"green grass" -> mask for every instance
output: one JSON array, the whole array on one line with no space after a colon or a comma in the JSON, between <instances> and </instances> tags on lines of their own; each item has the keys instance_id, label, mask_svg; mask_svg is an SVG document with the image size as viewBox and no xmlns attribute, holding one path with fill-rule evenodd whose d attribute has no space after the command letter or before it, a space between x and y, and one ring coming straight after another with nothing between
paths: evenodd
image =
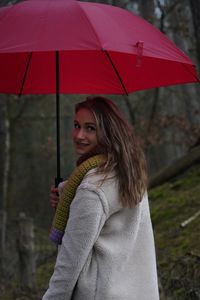
<instances>
[{"instance_id":1,"label":"green grass","mask_svg":"<svg viewBox=\"0 0 200 300\"><path fill-rule=\"evenodd\" d=\"M195 214L200 208L200 165L192 167L189 171L183 173L181 177L157 187L149 191L149 195L152 220L154 230L157 256L158 267L159 275L165 294L171 296L173 300L186 300L199 299L200 289L200 233L200 216L183 228L181 227L181 223Z\"/></svg>"},{"instance_id":2,"label":"green grass","mask_svg":"<svg viewBox=\"0 0 200 300\"><path fill-rule=\"evenodd\" d=\"M17 267L15 275L10 280L5 280L0 282L0 300L41 300L42 296L47 289L49 280L53 272L56 256L56 246L50 241L48 236L47 231L41 228L35 227L35 245L36 257L38 257L37 262L35 281L35 288L31 289L26 288L24 291L21 287L19 276L19 271Z\"/></svg>"},{"instance_id":3,"label":"green grass","mask_svg":"<svg viewBox=\"0 0 200 300\"><path fill-rule=\"evenodd\" d=\"M180 226L182 222L190 217L200 210L200 165L196 165L179 177L168 182L149 191L149 196L152 220L154 230L156 247L158 270L159 278L161 283L164 296L161 296L161 300L196 300L200 299L200 216L183 228ZM18 290L16 281L10 283L7 287L4 294L0 295L0 300L37 300L41 299L43 294L46 289L54 267L55 259L55 254L52 257L38 266L36 274L36 284L37 290L32 292L22 293ZM39 245L43 244L45 245L49 243L46 231L39 230L35 233L40 241ZM49 256L55 252L55 248L49 245ZM47 251L46 245L43 249L38 249L42 254Z\"/></svg>"}]
</instances>

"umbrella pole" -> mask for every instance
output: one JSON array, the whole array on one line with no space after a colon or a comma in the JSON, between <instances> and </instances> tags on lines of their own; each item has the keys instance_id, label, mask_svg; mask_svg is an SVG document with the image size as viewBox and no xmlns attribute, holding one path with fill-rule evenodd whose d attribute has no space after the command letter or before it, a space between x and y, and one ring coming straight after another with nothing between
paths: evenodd
<instances>
[{"instance_id":1,"label":"umbrella pole","mask_svg":"<svg viewBox=\"0 0 200 300\"><path fill-rule=\"evenodd\" d=\"M56 131L57 149L57 176L55 179L55 187L57 187L59 183L63 181L63 180L60 176L60 103L59 86L59 53L60 52L56 51Z\"/></svg>"}]
</instances>

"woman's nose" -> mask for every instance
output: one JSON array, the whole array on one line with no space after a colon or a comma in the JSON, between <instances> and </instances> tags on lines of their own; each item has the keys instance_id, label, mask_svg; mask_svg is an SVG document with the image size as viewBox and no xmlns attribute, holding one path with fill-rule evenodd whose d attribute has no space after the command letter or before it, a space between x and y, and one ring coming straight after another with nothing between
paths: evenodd
<instances>
[{"instance_id":1,"label":"woman's nose","mask_svg":"<svg viewBox=\"0 0 200 300\"><path fill-rule=\"evenodd\" d=\"M81 128L80 128L77 133L76 137L80 139L83 139L85 134L84 135L84 130Z\"/></svg>"}]
</instances>

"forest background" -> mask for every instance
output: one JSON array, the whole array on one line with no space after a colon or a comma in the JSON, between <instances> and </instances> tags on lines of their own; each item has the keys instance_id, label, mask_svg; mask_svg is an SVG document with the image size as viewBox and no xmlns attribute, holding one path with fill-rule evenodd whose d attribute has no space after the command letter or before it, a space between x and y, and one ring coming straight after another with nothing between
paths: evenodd
<instances>
[{"instance_id":1,"label":"forest background","mask_svg":"<svg viewBox=\"0 0 200 300\"><path fill-rule=\"evenodd\" d=\"M200 84L187 84L137 92L133 93L128 96L110 96L121 108L133 124L140 138L146 153L149 167L150 185L150 202L152 213L152 218L155 231L158 260L159 281L162 299L183 300L200 299L200 245L197 241L200 229L199 222L199 184L200 170L199 165L200 147ZM48 232L54 212L49 203L49 192L56 174L56 144L55 95L26 96L20 97L1 94L0 99L0 251L0 299L38 299L38 292L28 281L22 284L24 267L20 267L19 238L18 239L20 219L32 221L32 249L37 269L26 274L25 278L39 273L42 281L37 285L44 290L51 272L46 265L49 258L55 258L55 250L48 240ZM199 74L200 66L200 0L108 0L95 2L104 2L130 10L146 19L162 31L181 49L190 57L196 66ZM86 95L61 95L61 173L63 178L67 178L75 165L76 158L73 153L71 138L73 111L75 103L85 98ZM193 225L188 225L189 231L180 238L180 232L178 228L168 237L165 231L175 227L173 221L178 216L183 221L192 218ZM161 236L165 236L173 247L173 257L166 252L167 246ZM183 201L183 192L179 195L173 193L179 193L186 189L186 183L189 183L190 192ZM0 0L0 6L12 4L20 1L12 1ZM8 288L13 292L8 297L5 293ZM46 278L39 268L43 264ZM33 291L27 297L27 288ZM185 242L189 235L192 242ZM180 272L176 274L174 265Z\"/></svg>"}]
</instances>

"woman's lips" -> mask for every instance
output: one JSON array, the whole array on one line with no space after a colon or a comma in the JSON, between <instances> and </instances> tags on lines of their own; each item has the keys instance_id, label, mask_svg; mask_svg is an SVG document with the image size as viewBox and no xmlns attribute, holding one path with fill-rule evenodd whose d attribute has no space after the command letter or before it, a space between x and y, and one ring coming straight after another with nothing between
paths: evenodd
<instances>
[{"instance_id":1,"label":"woman's lips","mask_svg":"<svg viewBox=\"0 0 200 300\"><path fill-rule=\"evenodd\" d=\"M83 148L89 146L89 144L88 143L84 143L76 142L76 146L79 148Z\"/></svg>"}]
</instances>

